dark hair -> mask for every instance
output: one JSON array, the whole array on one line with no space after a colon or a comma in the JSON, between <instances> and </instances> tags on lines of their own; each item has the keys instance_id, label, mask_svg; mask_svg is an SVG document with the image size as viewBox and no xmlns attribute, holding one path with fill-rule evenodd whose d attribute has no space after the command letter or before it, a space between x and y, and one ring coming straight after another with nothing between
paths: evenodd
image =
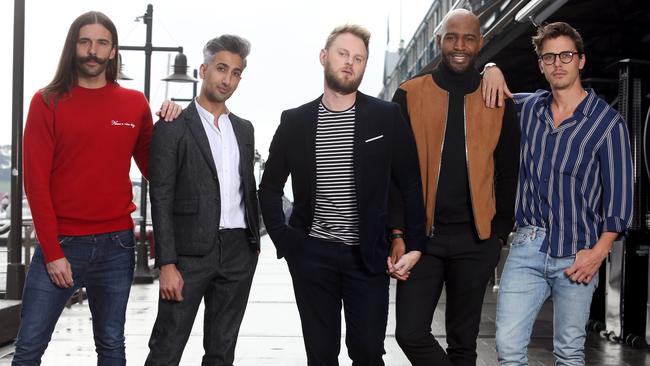
<instances>
[{"instance_id":1,"label":"dark hair","mask_svg":"<svg viewBox=\"0 0 650 366\"><path fill-rule=\"evenodd\" d=\"M561 36L567 36L572 40L579 54L584 54L584 44L581 36L578 31L565 22L555 22L538 27L536 35L532 37L532 41L536 54L540 57L542 50L544 41L557 38Z\"/></svg>"},{"instance_id":2,"label":"dark hair","mask_svg":"<svg viewBox=\"0 0 650 366\"><path fill-rule=\"evenodd\" d=\"M118 43L118 37L116 28L114 24L107 16L100 12L95 11L91 11L81 15L73 21L69 29L54 78L42 91L42 95L48 105L56 104L61 97L70 91L71 88L77 83L78 77L76 67L76 44L79 37L80 29L84 26L92 24L99 24L105 27L111 34L112 47L116 50L116 54L114 58L107 61L106 76L107 81L114 82L117 80L118 70L118 59L117 55Z\"/></svg>"},{"instance_id":3,"label":"dark hair","mask_svg":"<svg viewBox=\"0 0 650 366\"><path fill-rule=\"evenodd\" d=\"M251 45L249 41L241 37L234 35L222 35L222 36L214 38L208 41L204 47L203 51L204 57L204 64L209 64L212 60L215 54L221 51L228 51L237 54L241 57L244 67L246 67L246 58L250 52Z\"/></svg>"}]
</instances>

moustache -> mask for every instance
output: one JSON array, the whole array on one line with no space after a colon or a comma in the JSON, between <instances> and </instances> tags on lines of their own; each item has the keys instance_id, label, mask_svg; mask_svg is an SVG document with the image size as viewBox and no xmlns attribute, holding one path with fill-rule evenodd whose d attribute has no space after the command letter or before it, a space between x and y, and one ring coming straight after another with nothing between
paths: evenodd
<instances>
[{"instance_id":1,"label":"moustache","mask_svg":"<svg viewBox=\"0 0 650 366\"><path fill-rule=\"evenodd\" d=\"M78 63L86 63L90 61L93 61L101 65L105 64L108 60L107 58L98 58L97 56L93 55L88 55L90 56L82 57L78 57L77 59Z\"/></svg>"}]
</instances>

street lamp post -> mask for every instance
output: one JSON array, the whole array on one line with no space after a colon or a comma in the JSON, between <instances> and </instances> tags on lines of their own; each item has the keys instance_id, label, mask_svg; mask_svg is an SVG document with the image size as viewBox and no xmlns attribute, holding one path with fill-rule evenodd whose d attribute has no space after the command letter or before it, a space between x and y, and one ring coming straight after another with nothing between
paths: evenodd
<instances>
[{"instance_id":1,"label":"street lamp post","mask_svg":"<svg viewBox=\"0 0 650 366\"><path fill-rule=\"evenodd\" d=\"M140 209L142 220L139 227L140 233L139 241L137 245L136 268L134 278L134 283L152 283L154 279L148 264L148 248L146 243L147 207L148 184L144 176L141 179L141 190ZM149 4L145 14L141 17L146 26L146 38L144 46L119 46L119 50L128 51L145 51L145 70L144 93L145 97L149 102L150 96L151 70L151 56L154 51L173 52L178 52L182 55L183 47L153 47L152 41L153 5Z\"/></svg>"},{"instance_id":2,"label":"street lamp post","mask_svg":"<svg viewBox=\"0 0 650 366\"><path fill-rule=\"evenodd\" d=\"M11 221L7 252L6 299L21 299L25 276L25 266L22 262L22 198L23 194L22 175L22 144L23 122L23 93L24 71L24 52L25 0L15 0L14 5L14 32L13 65L12 132L11 177L11 187L10 211ZM31 259L25 257L26 261Z\"/></svg>"}]
</instances>

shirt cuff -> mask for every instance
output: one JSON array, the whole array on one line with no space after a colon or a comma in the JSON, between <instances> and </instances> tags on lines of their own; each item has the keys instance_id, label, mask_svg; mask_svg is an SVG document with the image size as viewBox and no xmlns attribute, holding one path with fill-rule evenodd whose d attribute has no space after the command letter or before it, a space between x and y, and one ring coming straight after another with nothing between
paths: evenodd
<instances>
[{"instance_id":1,"label":"shirt cuff","mask_svg":"<svg viewBox=\"0 0 650 366\"><path fill-rule=\"evenodd\" d=\"M422 252L424 252L425 246L425 237L419 238L415 238L407 234L405 236L406 252L409 252L414 250Z\"/></svg>"},{"instance_id":2,"label":"shirt cuff","mask_svg":"<svg viewBox=\"0 0 650 366\"><path fill-rule=\"evenodd\" d=\"M155 268L159 268L167 264L178 264L178 260L175 256L175 258L161 259L157 259L155 262L154 266Z\"/></svg>"},{"instance_id":3,"label":"shirt cuff","mask_svg":"<svg viewBox=\"0 0 650 366\"><path fill-rule=\"evenodd\" d=\"M627 229L627 225L625 223L621 218L617 217L608 217L604 220L602 228L602 232L614 232L619 233L623 232Z\"/></svg>"}]
</instances>

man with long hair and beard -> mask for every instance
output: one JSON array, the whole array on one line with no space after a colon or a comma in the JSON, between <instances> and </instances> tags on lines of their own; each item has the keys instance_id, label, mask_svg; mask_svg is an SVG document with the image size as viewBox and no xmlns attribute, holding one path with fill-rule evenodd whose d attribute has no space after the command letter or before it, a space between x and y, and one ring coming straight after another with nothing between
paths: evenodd
<instances>
[{"instance_id":1,"label":"man with long hair and beard","mask_svg":"<svg viewBox=\"0 0 650 366\"><path fill-rule=\"evenodd\" d=\"M93 11L80 15L70 26L56 73L51 83L33 95L24 131L24 187L31 209L39 244L34 253L24 287L20 327L16 341L12 365L38 365L66 302L77 288L86 287L91 312L98 365L125 365L124 333L125 313L134 271L134 246L133 221L130 215L136 208L132 201L132 190L129 174L132 156L143 174L147 174L150 141L152 130L152 115L147 101L142 93L120 87L116 82L118 71L118 38L115 26L107 16ZM177 105L170 109L162 108L169 121L181 113Z\"/></svg>"},{"instance_id":2,"label":"man with long hair and beard","mask_svg":"<svg viewBox=\"0 0 650 366\"><path fill-rule=\"evenodd\" d=\"M259 190L260 203L266 228L277 249L278 258L285 257L291 274L309 365L337 365L341 333L341 304L344 309L346 324L346 346L354 365L383 365L384 341L388 309L388 269L404 276L418 260L424 241L424 216L420 178L413 136L401 115L397 105L373 98L358 91L367 62L370 33L358 25L344 25L333 30L320 54L320 61L324 68L324 94L315 100L297 108L283 112L280 124L273 138ZM407 252L397 263L389 263L386 217L391 176L400 188L408 239ZM292 178L294 201L292 214L287 225L282 208L283 189L289 174Z\"/></svg>"}]
</instances>

